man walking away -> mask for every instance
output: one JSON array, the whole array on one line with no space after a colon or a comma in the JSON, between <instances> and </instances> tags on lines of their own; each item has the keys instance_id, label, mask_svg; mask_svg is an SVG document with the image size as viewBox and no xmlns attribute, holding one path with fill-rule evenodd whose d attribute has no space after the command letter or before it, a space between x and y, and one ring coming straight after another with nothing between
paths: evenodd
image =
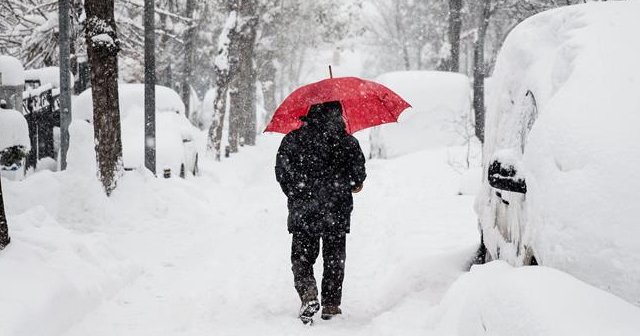
<instances>
[{"instance_id":1,"label":"man walking away","mask_svg":"<svg viewBox=\"0 0 640 336\"><path fill-rule=\"evenodd\" d=\"M329 102L311 106L307 115L300 119L305 123L302 127L286 135L283 140L278 151L275 170L277 179L288 198L288 229L292 236L291 260L295 287L302 302L299 317L306 324L312 322L312 316L321 308L318 299L318 291L313 272L313 266L319 254L321 239L324 265L321 293L323 319L329 319L341 313L342 284L344 278L346 235L350 230L350 219L353 206L352 194L361 191L366 176L364 156L356 138L347 133L340 102Z\"/></svg>"}]
</instances>

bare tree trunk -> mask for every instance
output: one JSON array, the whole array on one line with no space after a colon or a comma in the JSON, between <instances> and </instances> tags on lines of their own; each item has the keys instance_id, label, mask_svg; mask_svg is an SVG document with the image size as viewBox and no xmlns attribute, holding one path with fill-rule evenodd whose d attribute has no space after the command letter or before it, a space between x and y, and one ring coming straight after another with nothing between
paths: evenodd
<instances>
[{"instance_id":1,"label":"bare tree trunk","mask_svg":"<svg viewBox=\"0 0 640 336\"><path fill-rule=\"evenodd\" d=\"M187 118L189 118L190 111L191 83L193 79L193 64L195 60L195 53L196 27L195 22L189 22L189 27L185 31L184 35L185 47L183 77L183 82L181 86L182 91L181 93L182 99L185 105L185 113ZM186 7L186 17L194 20L195 0L187 0Z\"/></svg>"},{"instance_id":2,"label":"bare tree trunk","mask_svg":"<svg viewBox=\"0 0 640 336\"><path fill-rule=\"evenodd\" d=\"M484 144L485 113L484 90L485 69L484 50L486 37L486 33L491 13L490 5L492 0L484 0L478 24L478 29L476 41L474 43L474 58L473 81L473 106L475 114L475 133L479 140Z\"/></svg>"},{"instance_id":3,"label":"bare tree trunk","mask_svg":"<svg viewBox=\"0 0 640 336\"><path fill-rule=\"evenodd\" d=\"M216 96L214 102L214 115L213 122L209 130L208 150L214 154L216 160L220 160L221 156L221 148L222 134L224 126L224 119L226 112L226 96L230 85L237 72L238 62L239 34L237 30L238 22L238 16L239 0L228 0L227 5L228 13L226 21L220 36L220 47L214 63L214 70L216 74Z\"/></svg>"},{"instance_id":4,"label":"bare tree trunk","mask_svg":"<svg viewBox=\"0 0 640 336\"><path fill-rule=\"evenodd\" d=\"M215 159L219 161L221 157L221 149L222 133L224 126L224 119L226 111L227 97L227 84L223 83L227 80L222 78L219 73L216 80L216 96L213 103L214 111L213 121L209 131L209 136L207 148L210 152L213 152Z\"/></svg>"},{"instance_id":5,"label":"bare tree trunk","mask_svg":"<svg viewBox=\"0 0 640 336\"><path fill-rule=\"evenodd\" d=\"M60 111L60 154L59 161L61 170L66 170L67 164L67 154L69 147L69 127L72 117L71 94L71 80L70 75L71 69L71 45L70 28L71 24L70 13L70 0L58 0L59 12L59 36L60 74L60 93L59 97Z\"/></svg>"},{"instance_id":6,"label":"bare tree trunk","mask_svg":"<svg viewBox=\"0 0 640 336\"><path fill-rule=\"evenodd\" d=\"M237 79L232 81L229 90L229 149L230 153L237 153L239 145L241 129L242 119L242 106L240 90L238 87Z\"/></svg>"},{"instance_id":7,"label":"bare tree trunk","mask_svg":"<svg viewBox=\"0 0 640 336\"><path fill-rule=\"evenodd\" d=\"M449 65L449 71L455 72L459 72L460 46L460 37L462 24L461 13L463 2L463 0L449 0L449 18L448 37L450 46Z\"/></svg>"},{"instance_id":8,"label":"bare tree trunk","mask_svg":"<svg viewBox=\"0 0 640 336\"><path fill-rule=\"evenodd\" d=\"M277 95L276 84L277 70L274 63L277 57L276 52L275 45L277 45L278 31L276 23L282 18L282 11L277 11L275 16L269 21L261 22L261 34L260 39L263 41L269 41L269 48L257 49L261 53L255 58L258 60L256 74L257 79L261 84L261 88L263 99L263 106L266 111L265 122L268 122L275 111L277 102L276 93Z\"/></svg>"},{"instance_id":9,"label":"bare tree trunk","mask_svg":"<svg viewBox=\"0 0 640 336\"><path fill-rule=\"evenodd\" d=\"M240 136L243 144L251 145L255 145L256 133L256 85L257 75L254 62L256 57L255 50L255 46L257 34L258 19L257 10L258 2L255 0L247 0L242 2L241 13L244 19L244 23L241 32L241 42L239 58L240 62L238 87L240 95L241 120Z\"/></svg>"},{"instance_id":10,"label":"bare tree trunk","mask_svg":"<svg viewBox=\"0 0 640 336\"><path fill-rule=\"evenodd\" d=\"M266 55L265 59L260 67L257 75L261 85L261 89L264 101L264 108L266 111L266 118L265 122L268 122L277 107L276 96L276 77L277 71L273 63L273 55Z\"/></svg>"},{"instance_id":11,"label":"bare tree trunk","mask_svg":"<svg viewBox=\"0 0 640 336\"><path fill-rule=\"evenodd\" d=\"M396 29L398 33L401 46L403 60L404 62L405 70L411 70L411 66L410 57L407 44L408 44L406 34L404 30L403 24L401 21L402 17L400 1L395 1L395 21Z\"/></svg>"},{"instance_id":12,"label":"bare tree trunk","mask_svg":"<svg viewBox=\"0 0 640 336\"><path fill-rule=\"evenodd\" d=\"M255 145L256 143L257 130L256 129L257 124L256 105L256 92L257 88L256 86L257 76L256 72L255 67L252 66L246 84L246 94L245 109L247 118L245 123L244 132L244 144L251 146Z\"/></svg>"},{"instance_id":13,"label":"bare tree trunk","mask_svg":"<svg viewBox=\"0 0 640 336\"><path fill-rule=\"evenodd\" d=\"M145 150L144 155L144 159L145 167L155 175L157 174L156 145L156 105L155 101L156 97L155 93L156 77L155 40L155 9L154 0L145 0L144 5L144 101L144 146Z\"/></svg>"},{"instance_id":14,"label":"bare tree trunk","mask_svg":"<svg viewBox=\"0 0 640 336\"><path fill-rule=\"evenodd\" d=\"M85 0L86 20L86 39L88 55L91 68L92 95L94 110L94 130L98 169L98 175L108 196L115 188L122 171L122 150L119 105L117 77L118 79L118 68L117 55L120 50L116 32L116 26L114 18L114 0Z\"/></svg>"},{"instance_id":15,"label":"bare tree trunk","mask_svg":"<svg viewBox=\"0 0 640 336\"><path fill-rule=\"evenodd\" d=\"M7 221L4 207L2 187L1 178L0 179L0 250L3 250L10 242L10 237L8 231L8 225Z\"/></svg>"},{"instance_id":16,"label":"bare tree trunk","mask_svg":"<svg viewBox=\"0 0 640 336\"><path fill-rule=\"evenodd\" d=\"M256 79L254 63L255 55L255 45L258 19L257 15L257 1L253 0L242 0L238 10L240 24L236 26L236 33L238 34L237 63L237 68L230 82L229 95L229 114L229 130L230 152L234 153L238 151L238 147L248 143L252 145L255 144L255 126L256 122L255 107L255 83Z\"/></svg>"}]
</instances>

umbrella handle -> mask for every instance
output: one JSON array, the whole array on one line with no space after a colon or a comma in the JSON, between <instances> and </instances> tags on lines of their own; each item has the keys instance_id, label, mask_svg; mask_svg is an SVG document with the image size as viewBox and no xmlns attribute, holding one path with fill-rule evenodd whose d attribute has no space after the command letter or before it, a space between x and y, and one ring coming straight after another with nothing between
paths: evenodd
<instances>
[{"instance_id":1,"label":"umbrella handle","mask_svg":"<svg viewBox=\"0 0 640 336\"><path fill-rule=\"evenodd\" d=\"M329 65L329 72L331 80L333 78L332 67L333 66Z\"/></svg>"}]
</instances>

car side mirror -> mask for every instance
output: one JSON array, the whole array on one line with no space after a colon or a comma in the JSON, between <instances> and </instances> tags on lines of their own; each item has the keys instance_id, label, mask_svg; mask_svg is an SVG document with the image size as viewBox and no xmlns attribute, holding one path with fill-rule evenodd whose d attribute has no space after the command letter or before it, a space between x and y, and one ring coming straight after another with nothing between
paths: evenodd
<instances>
[{"instance_id":1,"label":"car side mirror","mask_svg":"<svg viewBox=\"0 0 640 336\"><path fill-rule=\"evenodd\" d=\"M518 168L513 164L505 164L495 159L490 165L488 171L488 179L489 183L492 187L500 190L526 194L527 188L525 178L518 174Z\"/></svg>"}]
</instances>

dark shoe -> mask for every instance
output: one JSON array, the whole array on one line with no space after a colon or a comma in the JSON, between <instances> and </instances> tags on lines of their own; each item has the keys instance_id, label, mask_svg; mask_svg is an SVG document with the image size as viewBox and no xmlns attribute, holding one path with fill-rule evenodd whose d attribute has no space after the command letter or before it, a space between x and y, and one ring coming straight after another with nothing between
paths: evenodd
<instances>
[{"instance_id":1,"label":"dark shoe","mask_svg":"<svg viewBox=\"0 0 640 336\"><path fill-rule=\"evenodd\" d=\"M324 306L322 310L321 317L324 320L329 320L338 315L342 314L342 312L339 306Z\"/></svg>"},{"instance_id":2,"label":"dark shoe","mask_svg":"<svg viewBox=\"0 0 640 336\"><path fill-rule=\"evenodd\" d=\"M317 299L306 302L303 302L303 303L300 309L299 316L300 320L305 324L313 324L313 318L312 320L313 315L319 311L320 307L320 305Z\"/></svg>"}]
</instances>

